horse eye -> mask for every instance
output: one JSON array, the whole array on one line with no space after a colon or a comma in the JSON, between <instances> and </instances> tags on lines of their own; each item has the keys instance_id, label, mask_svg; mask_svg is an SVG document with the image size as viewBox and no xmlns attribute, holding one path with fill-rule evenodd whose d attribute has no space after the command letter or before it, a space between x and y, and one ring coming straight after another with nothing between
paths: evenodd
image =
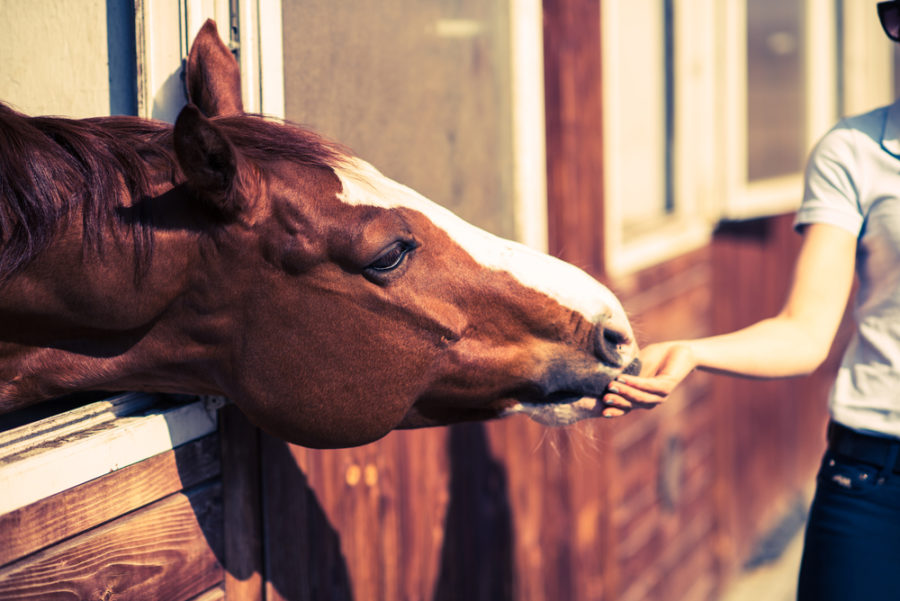
<instances>
[{"instance_id":1,"label":"horse eye","mask_svg":"<svg viewBox=\"0 0 900 601\"><path fill-rule=\"evenodd\" d=\"M379 272L386 272L391 271L397 268L401 265L408 254L415 247L411 244L406 242L401 241L394 244L384 253L373 262L367 266L367 269Z\"/></svg>"}]
</instances>

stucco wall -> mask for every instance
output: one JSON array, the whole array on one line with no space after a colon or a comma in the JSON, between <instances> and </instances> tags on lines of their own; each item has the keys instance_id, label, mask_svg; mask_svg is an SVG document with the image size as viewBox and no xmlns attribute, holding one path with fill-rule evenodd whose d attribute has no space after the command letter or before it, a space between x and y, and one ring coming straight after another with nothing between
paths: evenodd
<instances>
[{"instance_id":1,"label":"stucco wall","mask_svg":"<svg viewBox=\"0 0 900 601\"><path fill-rule=\"evenodd\" d=\"M27 114L54 114L81 117L134 112L134 24L132 3L115 0L79 0L75 2L60 2L56 0L0 0L0 22L3 26L0 42L0 99Z\"/></svg>"}]
</instances>

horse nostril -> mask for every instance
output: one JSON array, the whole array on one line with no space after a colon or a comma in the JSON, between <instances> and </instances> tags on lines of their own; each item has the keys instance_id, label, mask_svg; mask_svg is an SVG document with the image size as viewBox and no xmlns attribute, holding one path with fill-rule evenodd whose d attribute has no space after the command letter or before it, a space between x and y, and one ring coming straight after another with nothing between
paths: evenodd
<instances>
[{"instance_id":1,"label":"horse nostril","mask_svg":"<svg viewBox=\"0 0 900 601\"><path fill-rule=\"evenodd\" d=\"M594 340L594 354L602 361L608 365L615 366L621 366L623 362L623 358L620 352L623 346L627 345L630 340L628 335L614 329L597 325L595 329Z\"/></svg>"}]
</instances>

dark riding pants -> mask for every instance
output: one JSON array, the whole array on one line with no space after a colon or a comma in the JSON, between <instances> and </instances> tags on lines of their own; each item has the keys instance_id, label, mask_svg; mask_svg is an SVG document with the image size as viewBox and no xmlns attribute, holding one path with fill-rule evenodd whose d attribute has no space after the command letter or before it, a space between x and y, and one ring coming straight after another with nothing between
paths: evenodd
<instances>
[{"instance_id":1,"label":"dark riding pants","mask_svg":"<svg viewBox=\"0 0 900 601\"><path fill-rule=\"evenodd\" d=\"M841 447L832 440L826 453L818 476L817 487L808 522L799 580L798 601L900 601L900 478L899 467L900 442L883 439L870 440L851 434ZM838 452L847 451L850 456Z\"/></svg>"}]
</instances>

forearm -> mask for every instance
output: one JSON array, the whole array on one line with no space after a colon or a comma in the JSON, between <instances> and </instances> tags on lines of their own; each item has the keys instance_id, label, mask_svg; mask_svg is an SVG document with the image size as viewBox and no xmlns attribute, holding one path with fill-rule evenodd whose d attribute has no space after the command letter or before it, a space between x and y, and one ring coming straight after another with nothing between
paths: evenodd
<instances>
[{"instance_id":1,"label":"forearm","mask_svg":"<svg viewBox=\"0 0 900 601\"><path fill-rule=\"evenodd\" d=\"M741 330L718 336L683 342L690 348L699 369L752 378L775 378L805 375L815 370L827 356L834 332L815 332L808 326L784 316L778 316L761 321Z\"/></svg>"}]
</instances>

